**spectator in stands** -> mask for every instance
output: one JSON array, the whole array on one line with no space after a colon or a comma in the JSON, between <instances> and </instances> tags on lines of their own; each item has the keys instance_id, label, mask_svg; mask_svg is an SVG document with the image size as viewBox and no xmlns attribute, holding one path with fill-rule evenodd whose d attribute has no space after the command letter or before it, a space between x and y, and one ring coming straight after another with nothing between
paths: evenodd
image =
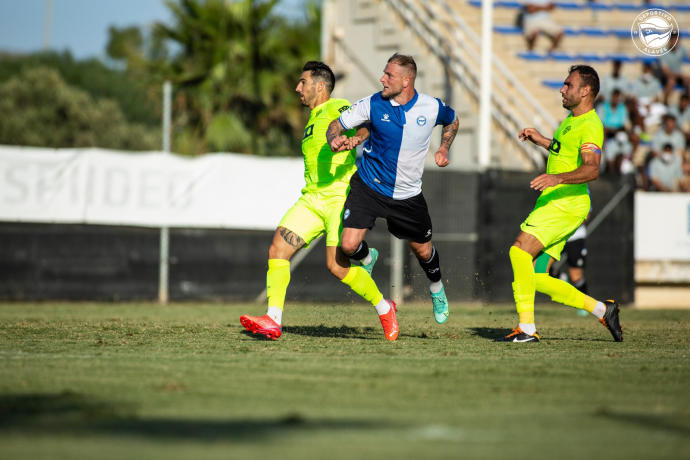
<instances>
[{"instance_id":1,"label":"spectator in stands","mask_svg":"<svg viewBox=\"0 0 690 460\"><path fill-rule=\"evenodd\" d=\"M680 36L676 29L671 33L670 46L672 46L671 51L659 57L659 64L662 76L662 82L664 86L664 91L663 100L664 104L668 105L669 96L676 86L680 85L686 93L690 90L690 77L683 75L682 70L683 59L688 56L688 51L680 44Z\"/></svg>"},{"instance_id":2,"label":"spectator in stands","mask_svg":"<svg viewBox=\"0 0 690 460\"><path fill-rule=\"evenodd\" d=\"M676 118L678 127L683 131L686 137L686 143L690 141L690 96L687 92L680 96L679 105L669 107L669 114L673 115Z\"/></svg>"},{"instance_id":3,"label":"spectator in stands","mask_svg":"<svg viewBox=\"0 0 690 460\"><path fill-rule=\"evenodd\" d=\"M654 75L651 62L642 62L642 73L632 84L631 90L636 102L636 107L641 119L637 121L640 131L645 132L650 127L658 125L662 117L666 112L666 108L661 102L663 94L663 89L660 83Z\"/></svg>"},{"instance_id":4,"label":"spectator in stands","mask_svg":"<svg viewBox=\"0 0 690 460\"><path fill-rule=\"evenodd\" d=\"M604 150L606 157L606 163L609 171L620 172L623 160L627 160L625 172L632 172L630 169L630 162L633 150L637 145L636 139L631 142L631 138L637 137L630 131L630 121L627 108L623 103L621 91L616 87L611 94L610 100L606 100L597 106L597 112L604 126L605 141Z\"/></svg>"},{"instance_id":5,"label":"spectator in stands","mask_svg":"<svg viewBox=\"0 0 690 460\"><path fill-rule=\"evenodd\" d=\"M640 186L643 190L649 190L653 184L650 180L650 171L653 159L660 157L666 144L670 144L676 155L681 158L686 147L685 136L676 125L676 118L672 115L664 115L663 120L663 127L657 131L652 139L652 147L646 154L634 155L633 160L637 169L639 174Z\"/></svg>"},{"instance_id":6,"label":"spectator in stands","mask_svg":"<svg viewBox=\"0 0 690 460\"><path fill-rule=\"evenodd\" d=\"M690 192L690 149L686 149L683 153L682 164L683 178L681 181L681 189L687 192Z\"/></svg>"},{"instance_id":7,"label":"spectator in stands","mask_svg":"<svg viewBox=\"0 0 690 460\"><path fill-rule=\"evenodd\" d=\"M605 76L602 81L600 93L600 97L605 100L610 100L613 90L617 89L622 93L624 101L631 92L631 82L621 73L622 67L622 61L616 60L612 62L613 67L611 75Z\"/></svg>"},{"instance_id":8,"label":"spectator in stands","mask_svg":"<svg viewBox=\"0 0 690 460\"><path fill-rule=\"evenodd\" d=\"M663 146L661 155L652 159L649 166L649 174L651 183L656 191L667 192L687 191L683 180L682 161L680 156L674 152L674 146L668 143Z\"/></svg>"},{"instance_id":9,"label":"spectator in stands","mask_svg":"<svg viewBox=\"0 0 690 460\"><path fill-rule=\"evenodd\" d=\"M550 16L550 11L554 8L554 4L549 0L523 0L523 7L524 11L523 18L523 31L526 41L528 50L533 51L537 36L541 33L547 36L551 39L551 46L548 52L553 52L558 46L563 36L563 32L562 27L555 22Z\"/></svg>"},{"instance_id":10,"label":"spectator in stands","mask_svg":"<svg viewBox=\"0 0 690 460\"><path fill-rule=\"evenodd\" d=\"M663 119L663 128L656 132L652 140L652 150L655 157L660 156L664 148L668 144L672 145L673 153L681 159L686 147L686 142L684 134L678 129L676 119L673 115L665 115Z\"/></svg>"}]
</instances>

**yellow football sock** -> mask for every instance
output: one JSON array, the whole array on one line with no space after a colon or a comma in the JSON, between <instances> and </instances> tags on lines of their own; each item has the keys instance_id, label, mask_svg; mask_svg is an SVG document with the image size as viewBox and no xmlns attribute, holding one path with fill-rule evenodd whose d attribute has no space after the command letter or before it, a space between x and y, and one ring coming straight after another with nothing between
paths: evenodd
<instances>
[{"instance_id":1,"label":"yellow football sock","mask_svg":"<svg viewBox=\"0 0 690 460\"><path fill-rule=\"evenodd\" d=\"M583 294L584 296L584 305L582 308L587 311L591 313L593 313L594 310L598 302L597 300L587 295Z\"/></svg>"},{"instance_id":2,"label":"yellow football sock","mask_svg":"<svg viewBox=\"0 0 690 460\"><path fill-rule=\"evenodd\" d=\"M584 309L584 299L585 295L567 282L550 276L546 273L539 273L535 275L536 285L536 291L549 295L553 301L569 306L580 309Z\"/></svg>"},{"instance_id":3,"label":"yellow football sock","mask_svg":"<svg viewBox=\"0 0 690 460\"><path fill-rule=\"evenodd\" d=\"M535 274L531 255L525 251L516 246L512 246L509 251L509 256L513 270L514 276L513 288L515 301L520 323L530 324L534 324Z\"/></svg>"},{"instance_id":4,"label":"yellow football sock","mask_svg":"<svg viewBox=\"0 0 690 460\"><path fill-rule=\"evenodd\" d=\"M553 301L561 303L575 308L582 309L592 313L597 304L597 300L583 293L573 286L565 281L552 277L545 273L539 273L535 275L536 281L536 291L549 295Z\"/></svg>"},{"instance_id":5,"label":"yellow football sock","mask_svg":"<svg viewBox=\"0 0 690 460\"><path fill-rule=\"evenodd\" d=\"M268 259L267 284L268 307L274 306L283 309L287 289L290 279L290 261L283 259Z\"/></svg>"},{"instance_id":6,"label":"yellow football sock","mask_svg":"<svg viewBox=\"0 0 690 460\"><path fill-rule=\"evenodd\" d=\"M375 306L383 300L383 295L377 287L375 282L366 270L358 266L351 266L346 276L342 280L342 282L351 288L356 293L371 303Z\"/></svg>"}]
</instances>

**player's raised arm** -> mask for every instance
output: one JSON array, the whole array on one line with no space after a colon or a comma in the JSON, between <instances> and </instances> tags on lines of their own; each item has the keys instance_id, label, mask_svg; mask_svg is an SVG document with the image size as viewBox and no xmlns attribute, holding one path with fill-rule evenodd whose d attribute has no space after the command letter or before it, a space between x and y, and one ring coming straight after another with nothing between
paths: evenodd
<instances>
[{"instance_id":1,"label":"player's raised arm","mask_svg":"<svg viewBox=\"0 0 690 460\"><path fill-rule=\"evenodd\" d=\"M528 140L535 144L548 150L551 144L552 140L546 137L541 134L534 128L524 128L518 135L519 139L523 141Z\"/></svg>"},{"instance_id":2,"label":"player's raised arm","mask_svg":"<svg viewBox=\"0 0 690 460\"><path fill-rule=\"evenodd\" d=\"M582 164L576 169L569 172L557 174L543 174L537 177L530 182L530 188L541 191L548 187L554 186L560 184L579 184L589 182L597 179L599 172L601 156L601 150L596 144L590 143L586 143L581 146L580 152L582 159Z\"/></svg>"},{"instance_id":3,"label":"player's raised arm","mask_svg":"<svg viewBox=\"0 0 690 460\"><path fill-rule=\"evenodd\" d=\"M435 155L436 164L440 167L446 167L449 163L448 154L451 145L456 136L459 126L459 122L457 118L452 123L444 125L441 143Z\"/></svg>"}]
</instances>

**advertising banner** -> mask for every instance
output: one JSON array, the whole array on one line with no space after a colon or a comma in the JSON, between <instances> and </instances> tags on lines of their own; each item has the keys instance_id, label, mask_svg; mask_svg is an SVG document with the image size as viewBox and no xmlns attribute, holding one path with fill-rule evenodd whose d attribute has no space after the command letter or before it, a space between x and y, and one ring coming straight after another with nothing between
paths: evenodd
<instances>
[{"instance_id":1,"label":"advertising banner","mask_svg":"<svg viewBox=\"0 0 690 460\"><path fill-rule=\"evenodd\" d=\"M690 193L662 193L636 192L635 199L635 261L660 261L662 260L690 262Z\"/></svg>"},{"instance_id":2,"label":"advertising banner","mask_svg":"<svg viewBox=\"0 0 690 460\"><path fill-rule=\"evenodd\" d=\"M132 153L92 149L48 149L0 146L0 220L15 222L106 224L115 225L250 229L274 229L285 212L297 199L304 183L302 158L265 158L239 154L209 154L193 158L160 152Z\"/></svg>"}]
</instances>

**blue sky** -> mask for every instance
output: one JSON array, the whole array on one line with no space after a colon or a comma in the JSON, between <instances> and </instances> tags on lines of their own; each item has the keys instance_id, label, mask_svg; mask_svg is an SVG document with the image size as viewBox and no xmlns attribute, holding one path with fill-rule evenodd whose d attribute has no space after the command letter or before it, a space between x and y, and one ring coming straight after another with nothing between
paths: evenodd
<instances>
[{"instance_id":1,"label":"blue sky","mask_svg":"<svg viewBox=\"0 0 690 460\"><path fill-rule=\"evenodd\" d=\"M108 26L113 25L120 27L132 25L146 26L156 21L168 22L171 17L163 0L0 0L0 51L23 53L38 51L43 48L47 4L51 4L52 15L50 39L50 48L61 51L68 48L76 58L103 57L108 37ZM278 11L284 14L293 15L301 10L303 0L281 0Z\"/></svg>"}]
</instances>

